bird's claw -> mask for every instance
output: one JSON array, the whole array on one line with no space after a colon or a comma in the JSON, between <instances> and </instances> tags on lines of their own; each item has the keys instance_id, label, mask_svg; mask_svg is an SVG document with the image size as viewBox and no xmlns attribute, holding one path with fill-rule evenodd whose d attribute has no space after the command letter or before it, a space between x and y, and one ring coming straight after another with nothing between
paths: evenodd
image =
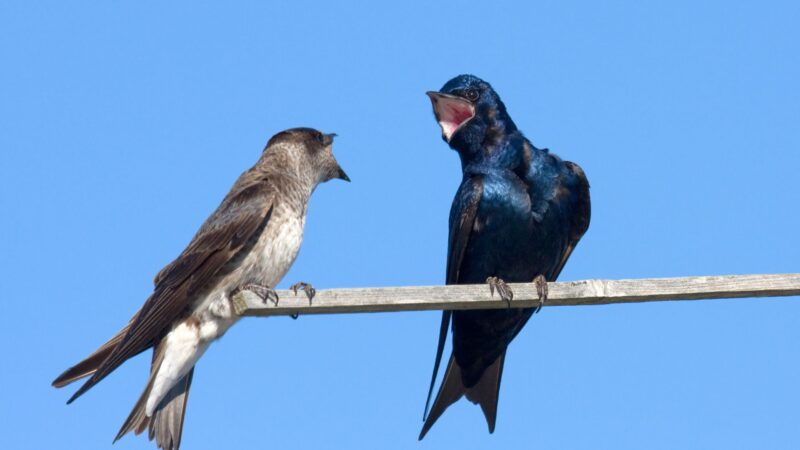
<instances>
[{"instance_id":1,"label":"bird's claw","mask_svg":"<svg viewBox=\"0 0 800 450\"><path fill-rule=\"evenodd\" d=\"M541 309L547 299L548 293L548 286L547 281L544 276L540 274L541 275L536 276L533 281L536 286L539 303L534 309L534 314L538 313Z\"/></svg>"},{"instance_id":2,"label":"bird's claw","mask_svg":"<svg viewBox=\"0 0 800 450\"><path fill-rule=\"evenodd\" d=\"M486 279L486 282L489 286L491 295L493 296L496 289L502 301L507 301L509 309L511 306L511 302L513 299L513 292L507 284L503 280L498 277L491 276Z\"/></svg>"},{"instance_id":3,"label":"bird's claw","mask_svg":"<svg viewBox=\"0 0 800 450\"><path fill-rule=\"evenodd\" d=\"M298 291L298 290L302 290L306 295L309 301L310 306L314 297L316 293L316 289L309 283L303 282L299 282L288 288L293 291L296 296Z\"/></svg>"},{"instance_id":4,"label":"bird's claw","mask_svg":"<svg viewBox=\"0 0 800 450\"><path fill-rule=\"evenodd\" d=\"M316 289L309 283L303 282L299 282L289 287L289 289L293 291L296 296L298 291L298 290L302 290L306 295L309 301L310 306L314 297L316 293ZM299 313L294 313L289 316L295 320L299 317Z\"/></svg>"},{"instance_id":5,"label":"bird's claw","mask_svg":"<svg viewBox=\"0 0 800 450\"><path fill-rule=\"evenodd\" d=\"M273 289L268 286L255 284L247 284L234 290L233 295L246 290L252 292L260 298L265 305L268 301L272 302L274 306L278 306L279 298L277 294Z\"/></svg>"}]
</instances>

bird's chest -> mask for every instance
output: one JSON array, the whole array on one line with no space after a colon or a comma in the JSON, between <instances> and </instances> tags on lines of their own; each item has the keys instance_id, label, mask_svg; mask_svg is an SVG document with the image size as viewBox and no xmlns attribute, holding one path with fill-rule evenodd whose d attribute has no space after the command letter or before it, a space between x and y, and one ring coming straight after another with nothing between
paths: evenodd
<instances>
[{"instance_id":1,"label":"bird's chest","mask_svg":"<svg viewBox=\"0 0 800 450\"><path fill-rule=\"evenodd\" d=\"M289 211L280 211L276 210L242 266L246 272L242 274L246 282L274 287L280 281L291 266L297 256L302 242L305 216Z\"/></svg>"},{"instance_id":2,"label":"bird's chest","mask_svg":"<svg viewBox=\"0 0 800 450\"><path fill-rule=\"evenodd\" d=\"M522 181L513 177L494 176L485 178L482 196L473 226L472 235L478 240L490 240L495 246L523 239L530 233L532 216L530 198ZM517 245L509 245L514 248Z\"/></svg>"},{"instance_id":3,"label":"bird's chest","mask_svg":"<svg viewBox=\"0 0 800 450\"><path fill-rule=\"evenodd\" d=\"M461 282L481 283L489 276L499 276L507 281L529 281L537 274L544 273L545 263L549 258L550 246L532 212L532 202L525 183L516 177L485 177L483 192L466 251Z\"/></svg>"}]
</instances>

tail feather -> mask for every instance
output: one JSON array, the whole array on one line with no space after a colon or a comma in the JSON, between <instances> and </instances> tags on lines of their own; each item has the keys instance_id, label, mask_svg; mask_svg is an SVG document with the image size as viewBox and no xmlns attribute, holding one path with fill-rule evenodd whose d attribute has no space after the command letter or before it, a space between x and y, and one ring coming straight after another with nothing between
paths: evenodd
<instances>
[{"instance_id":1,"label":"tail feather","mask_svg":"<svg viewBox=\"0 0 800 450\"><path fill-rule=\"evenodd\" d=\"M429 430L448 407L464 396L473 403L479 404L485 416L490 434L494 431L496 420L499 390L505 354L504 351L483 373L477 384L469 388L464 385L462 378L462 372L454 356L451 355L442 383L433 405L421 431L418 439L422 440Z\"/></svg>"},{"instance_id":2,"label":"tail feather","mask_svg":"<svg viewBox=\"0 0 800 450\"><path fill-rule=\"evenodd\" d=\"M466 396L468 400L475 404L479 404L483 412L487 422L489 432L492 434L495 428L500 384L504 363L505 352L503 352L484 372L476 385L471 388L467 389Z\"/></svg>"},{"instance_id":3,"label":"tail feather","mask_svg":"<svg viewBox=\"0 0 800 450\"><path fill-rule=\"evenodd\" d=\"M436 421L444 412L448 407L460 399L466 393L466 389L463 383L461 375L461 370L456 361L453 355L451 355L443 380L433 405L429 413L418 438L421 441Z\"/></svg>"},{"instance_id":4,"label":"tail feather","mask_svg":"<svg viewBox=\"0 0 800 450\"><path fill-rule=\"evenodd\" d=\"M114 440L114 443L127 433L132 432L137 435L149 428L148 435L150 440L155 440L158 448L165 450L178 450L181 442L182 431L189 391L193 376L193 368L174 386L168 392L151 417L146 416L146 405L159 369L163 361L165 345L163 341L154 352L150 378L146 387L130 414L122 426Z\"/></svg>"},{"instance_id":5,"label":"tail feather","mask_svg":"<svg viewBox=\"0 0 800 450\"><path fill-rule=\"evenodd\" d=\"M89 356L77 364L65 371L52 382L52 386L59 388L63 387L77 380L93 374L101 365L126 334L129 328L130 324L128 324L113 337Z\"/></svg>"},{"instance_id":6,"label":"tail feather","mask_svg":"<svg viewBox=\"0 0 800 450\"><path fill-rule=\"evenodd\" d=\"M178 450L181 442L183 424L189 395L189 389L191 385L193 372L192 368L169 392L155 413L150 423L149 438L151 441L155 438L158 448L166 450Z\"/></svg>"},{"instance_id":7,"label":"tail feather","mask_svg":"<svg viewBox=\"0 0 800 450\"><path fill-rule=\"evenodd\" d=\"M114 440L115 442L128 432L133 432L137 435L143 432L148 426L150 419L146 414L146 406L147 400L151 391L159 369L163 361L166 345L162 339L161 343L154 348L150 374L148 382L140 397L119 431Z\"/></svg>"}]
</instances>

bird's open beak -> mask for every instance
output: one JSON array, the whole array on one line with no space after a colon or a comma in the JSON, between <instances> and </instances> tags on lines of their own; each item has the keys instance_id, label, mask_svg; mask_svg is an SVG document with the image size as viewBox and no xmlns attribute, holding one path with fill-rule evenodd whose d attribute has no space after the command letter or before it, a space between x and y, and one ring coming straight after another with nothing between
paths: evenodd
<instances>
[{"instance_id":1,"label":"bird's open beak","mask_svg":"<svg viewBox=\"0 0 800 450\"><path fill-rule=\"evenodd\" d=\"M465 124L475 116L475 108L473 104L462 98L450 94L446 94L441 92L430 91L426 93L431 100L435 116L441 128L444 139L449 143L453 135L457 131Z\"/></svg>"}]
</instances>

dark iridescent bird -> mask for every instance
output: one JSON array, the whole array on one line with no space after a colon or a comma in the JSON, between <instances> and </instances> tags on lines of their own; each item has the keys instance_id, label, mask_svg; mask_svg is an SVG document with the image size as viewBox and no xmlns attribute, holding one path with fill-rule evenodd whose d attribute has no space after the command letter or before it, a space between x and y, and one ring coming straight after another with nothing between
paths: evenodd
<instances>
[{"instance_id":1,"label":"dark iridescent bird","mask_svg":"<svg viewBox=\"0 0 800 450\"><path fill-rule=\"evenodd\" d=\"M451 284L488 283L492 291L498 290L502 299L510 303L507 309L448 311L443 313L435 364L426 406L426 418L419 439L423 438L435 422L449 406L464 396L481 407L491 433L495 427L500 382L507 347L538 308L512 308L512 293L505 282L536 282L541 302L546 299L546 281L555 281L565 263L589 225L590 217L589 184L581 168L576 164L561 159L547 150L534 147L517 128L499 97L488 83L472 75L460 75L447 82L439 92L428 92L444 140L460 155L463 177L450 211L446 283ZM432 408L427 413L451 318L453 335L453 350L442 382Z\"/></svg>"}]
</instances>

